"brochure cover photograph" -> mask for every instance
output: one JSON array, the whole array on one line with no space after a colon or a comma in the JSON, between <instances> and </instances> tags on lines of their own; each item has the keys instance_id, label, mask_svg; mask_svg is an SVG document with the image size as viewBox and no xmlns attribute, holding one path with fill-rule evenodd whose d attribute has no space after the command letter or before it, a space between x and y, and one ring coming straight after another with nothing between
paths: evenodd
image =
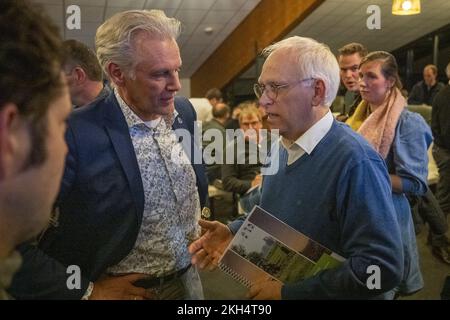
<instances>
[{"instance_id":1,"label":"brochure cover photograph","mask_svg":"<svg viewBox=\"0 0 450 320\"><path fill-rule=\"evenodd\" d=\"M219 268L249 288L253 283L269 278L284 283L296 282L314 275L323 270L339 266L345 259L279 220L259 206L255 206L233 239L219 262Z\"/></svg>"}]
</instances>

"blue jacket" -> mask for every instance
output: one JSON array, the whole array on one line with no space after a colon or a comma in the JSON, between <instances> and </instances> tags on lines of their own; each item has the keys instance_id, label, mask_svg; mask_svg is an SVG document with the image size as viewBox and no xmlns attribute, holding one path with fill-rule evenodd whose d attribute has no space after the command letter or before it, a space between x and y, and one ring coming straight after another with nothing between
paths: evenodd
<instances>
[{"instance_id":1,"label":"blue jacket","mask_svg":"<svg viewBox=\"0 0 450 320\"><path fill-rule=\"evenodd\" d=\"M404 260L401 232L392 200L391 185L386 166L383 160L363 137L354 132L344 124L334 121L330 130L310 154L305 154L288 167L287 163L288 153L281 145L278 151L272 150L271 163L279 163L279 170L274 175L264 175L260 206L285 223L347 259L341 266L320 272L312 277L299 282L286 284L282 288L282 299L381 299L390 298L388 292L398 285L403 276ZM367 286L372 265L380 269L380 289L372 289ZM234 221L229 227L235 234L243 221Z\"/></svg>"},{"instance_id":2,"label":"blue jacket","mask_svg":"<svg viewBox=\"0 0 450 320\"><path fill-rule=\"evenodd\" d=\"M409 203L405 195L423 195L427 192L428 160L427 151L432 141L432 136L430 128L424 120L419 114L411 112L405 109L400 116L396 129L395 135L390 152L385 160L390 174L394 174L400 177L403 190L403 193L393 193L392 196L394 206L402 232L402 239L404 255L404 273L402 281L398 289L400 294L411 294L419 290L423 287L423 281L420 269L416 239Z\"/></svg>"},{"instance_id":3,"label":"blue jacket","mask_svg":"<svg viewBox=\"0 0 450 320\"><path fill-rule=\"evenodd\" d=\"M107 96L74 112L69 119L66 137L69 149L61 188L56 205L60 212L57 227L49 228L37 246L28 244L21 247L24 260L23 266L15 277L9 292L15 297L22 299L80 299L84 294L90 281L95 281L108 267L118 263L130 252L134 245L140 229L144 206L144 193L139 169L126 121L115 97L112 92ZM196 116L194 109L186 98L176 98L175 105L178 114L172 129L187 129L191 136L191 151L198 148L194 142L194 123ZM201 204L203 208L207 195L207 182L203 164L194 164ZM69 290L66 284L68 278L67 269L71 265L78 265L81 270L81 289Z\"/></svg>"}]
</instances>

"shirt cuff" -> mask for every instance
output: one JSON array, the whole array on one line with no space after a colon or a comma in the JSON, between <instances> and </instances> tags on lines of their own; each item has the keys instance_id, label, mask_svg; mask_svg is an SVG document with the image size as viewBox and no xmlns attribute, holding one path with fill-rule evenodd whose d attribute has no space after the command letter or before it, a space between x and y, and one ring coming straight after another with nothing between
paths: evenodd
<instances>
[{"instance_id":1,"label":"shirt cuff","mask_svg":"<svg viewBox=\"0 0 450 320\"><path fill-rule=\"evenodd\" d=\"M235 235L239 229L242 225L244 221L243 219L239 218L228 224L228 227L233 235Z\"/></svg>"}]
</instances>

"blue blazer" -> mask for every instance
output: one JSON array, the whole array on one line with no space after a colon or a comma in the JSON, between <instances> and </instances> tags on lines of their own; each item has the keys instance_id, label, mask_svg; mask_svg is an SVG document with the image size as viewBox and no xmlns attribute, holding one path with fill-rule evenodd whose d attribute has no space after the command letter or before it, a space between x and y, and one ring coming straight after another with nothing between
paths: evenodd
<instances>
[{"instance_id":1,"label":"blue blazer","mask_svg":"<svg viewBox=\"0 0 450 320\"><path fill-rule=\"evenodd\" d=\"M109 95L73 112L69 120L66 137L69 149L61 188L56 205L59 209L59 216L57 226L50 227L37 245L24 244L20 249L24 259L23 266L14 279L10 291L13 296L20 299L81 299L90 281L94 281L110 266L117 264L132 250L139 232L144 210L144 192L139 168L125 118L112 91ZM201 151L195 143L194 132L195 110L186 98L176 98L175 105L178 114L172 129L186 129L190 134L191 156ZM207 182L203 164L193 164L202 208L207 200ZM66 268L71 265L78 265L81 271L81 284L79 289L68 289L66 283L70 275Z\"/></svg>"}]
</instances>

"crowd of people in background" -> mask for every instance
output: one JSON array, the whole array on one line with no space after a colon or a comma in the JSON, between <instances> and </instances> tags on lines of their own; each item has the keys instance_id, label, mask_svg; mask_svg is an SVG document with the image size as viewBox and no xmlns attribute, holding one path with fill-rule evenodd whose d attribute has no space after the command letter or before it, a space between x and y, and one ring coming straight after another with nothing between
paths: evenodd
<instances>
[{"instance_id":1,"label":"crowd of people in background","mask_svg":"<svg viewBox=\"0 0 450 320\"><path fill-rule=\"evenodd\" d=\"M360 43L348 43L334 55L326 45L309 38L294 36L275 43L262 50L265 61L254 89L255 99L231 107L217 87L208 91L200 104L179 96L181 57L177 42L181 23L158 10L134 10L117 13L97 28L96 52L76 40L63 41L50 19L26 0L4 0L0 2L0 158L0 299L204 299L198 268L216 267L219 259L255 204L260 206L296 230L312 238L346 259L340 266L323 271L303 281L283 284L269 280L252 285L247 296L252 299L392 299L418 292L424 286L416 240L418 216L429 225L431 250L443 263L450 264L447 217L450 210L450 62L446 69L449 84L438 82L438 68L430 64L423 69L423 78L406 97L395 57L386 51L369 51ZM208 191L212 185L234 195L240 215L231 217L227 224L200 219L209 206ZM78 265L83 272L77 291L67 287L67 266ZM368 268L375 265L382 271L381 287L367 288ZM428 184L428 165L431 152L440 174L436 187ZM428 105L431 110L431 127L421 115L407 109L412 105ZM218 136L222 142L206 158L195 161L194 156L208 149ZM264 165L273 162L280 164L275 173L264 175ZM335 99L341 83L346 90L343 100ZM202 136L200 145L195 134L200 124ZM180 137L180 129L189 134Z\"/></svg>"}]
</instances>

